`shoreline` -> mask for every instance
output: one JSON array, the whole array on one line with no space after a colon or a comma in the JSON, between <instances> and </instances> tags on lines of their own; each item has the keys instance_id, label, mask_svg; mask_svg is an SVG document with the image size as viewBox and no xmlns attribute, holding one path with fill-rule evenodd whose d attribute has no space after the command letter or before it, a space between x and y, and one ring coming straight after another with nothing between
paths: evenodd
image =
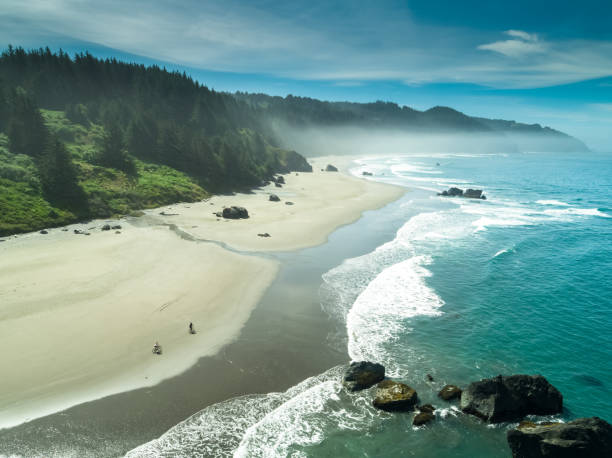
<instances>
[{"instance_id":1,"label":"shoreline","mask_svg":"<svg viewBox=\"0 0 612 458\"><path fill-rule=\"evenodd\" d=\"M0 257L0 295L14 305L13 311L0 315L0 342L9 354L18 356L3 360L5 365L20 368L21 375L0 381L0 393L12 393L0 398L0 408L4 413L1 428L9 428L39 417L112 394L154 385L192 367L201 357L215 355L222 348L237 338L259 300L277 275L279 261L273 255L263 257L256 253L294 250L323 243L334 229L357 220L364 211L377 208L404 195L405 189L366 181L339 173L286 175L287 185L280 189L296 201L294 206L264 200L273 189L267 187L248 195L216 196L211 199L254 208L253 216L247 220L222 223L213 218L210 201L184 205L191 212L181 211L181 218L157 215L170 207L147 211L147 216L122 223L121 235L95 229L89 238L56 229L45 236L32 233L20 236L0 245L0 252L13 255ZM20 272L27 272L31 279L25 305L15 303L23 292L9 290L16 282ZM335 206L325 209L326 199L316 195L333 186L344 199L345 212ZM144 313L161 315L157 310L166 304L164 313L172 318L161 333L159 321L152 318L141 328ZM22 361L37 361L40 369L56 371L56 376L34 377ZM268 225L275 227L277 242L264 245L276 238L262 239L252 235ZM60 261L64 273L58 276L56 263L67 251L82 254L69 262ZM159 340L166 352L155 360L150 348L155 340ZM239 297L227 293L236 279L246 291ZM180 237L167 228L171 223L197 241ZM188 321L193 321L199 333L192 337L185 331ZM109 296L113 300L83 299L93 292ZM98 358L110 345L116 350L111 359ZM216 279L203 287L193 288L206 275ZM165 266L134 271L133 259L139 259L138 266ZM200 303L217 300L216 307L201 309ZM142 300L135 309L132 302L146 293L151 301ZM202 240L219 242L233 249L229 251L214 243L196 243ZM30 382L46 377L46 389ZM110 327L98 325L106 320L109 312L113 318ZM116 375L110 375L105 361L110 361ZM291 212L277 212L278 205L291 208ZM16 316L16 308L29 310L20 317ZM50 328L61 328L67 332L47 333ZM54 295L48 292L59 284L63 287ZM21 270L15 268L15 259L22 259ZM251 241L239 233L249 231ZM248 254L231 252L248 248ZM126 268L114 274L118 264ZM40 304L57 304L42 309ZM198 221L190 221L190 214L194 214ZM52 355L53 364L44 363ZM108 310L108 301L116 307ZM303 218L313 221L305 225ZM201 263L203 258L214 262ZM56 349L50 356L49 347ZM363 198L369 192L376 195Z\"/></svg>"}]
</instances>

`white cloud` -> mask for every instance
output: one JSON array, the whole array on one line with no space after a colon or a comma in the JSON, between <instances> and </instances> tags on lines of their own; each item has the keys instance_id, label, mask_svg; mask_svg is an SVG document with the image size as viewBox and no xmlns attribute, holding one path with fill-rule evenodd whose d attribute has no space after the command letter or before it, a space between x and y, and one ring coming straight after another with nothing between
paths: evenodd
<instances>
[{"instance_id":1,"label":"white cloud","mask_svg":"<svg viewBox=\"0 0 612 458\"><path fill-rule=\"evenodd\" d=\"M223 5L212 0L154 1L135 0L128 2L117 0L96 1L76 0L0 0L0 42L35 47L51 44L67 46L75 41L95 44L162 61L208 70L269 75L300 80L322 80L343 85L370 81L391 80L414 84L437 82L472 83L501 88L550 86L612 75L612 42L579 40L563 41L542 40L537 34L519 30L505 30L506 40L498 41L483 31L420 25L408 14L387 11L372 4L346 8L341 14L327 9L327 3L297 6L289 2L270 8L258 8L255 1L226 0Z\"/></svg>"},{"instance_id":2,"label":"white cloud","mask_svg":"<svg viewBox=\"0 0 612 458\"><path fill-rule=\"evenodd\" d=\"M509 30L503 33L515 38L510 40L498 41L492 43L480 45L476 48L480 50L487 50L499 53L509 57L521 57L529 54L546 52L547 47L546 43L539 41L537 34L532 34L519 30Z\"/></svg>"},{"instance_id":3,"label":"white cloud","mask_svg":"<svg viewBox=\"0 0 612 458\"><path fill-rule=\"evenodd\" d=\"M508 30L503 33L516 38L519 38L525 41L537 41L539 37L535 34L531 34L527 32L519 30Z\"/></svg>"}]
</instances>

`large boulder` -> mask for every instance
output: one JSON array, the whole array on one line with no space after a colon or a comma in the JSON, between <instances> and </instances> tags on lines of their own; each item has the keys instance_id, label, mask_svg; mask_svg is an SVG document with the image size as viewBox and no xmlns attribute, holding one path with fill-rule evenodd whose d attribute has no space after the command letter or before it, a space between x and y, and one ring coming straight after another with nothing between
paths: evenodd
<instances>
[{"instance_id":1,"label":"large boulder","mask_svg":"<svg viewBox=\"0 0 612 458\"><path fill-rule=\"evenodd\" d=\"M276 178L276 183L285 184L286 184L284 177L281 175Z\"/></svg>"},{"instance_id":2,"label":"large boulder","mask_svg":"<svg viewBox=\"0 0 612 458\"><path fill-rule=\"evenodd\" d=\"M373 402L373 406L376 408L387 411L407 411L412 410L418 401L417 392L412 388L405 384L389 380L384 380L377 384L376 396Z\"/></svg>"},{"instance_id":3,"label":"large boulder","mask_svg":"<svg viewBox=\"0 0 612 458\"><path fill-rule=\"evenodd\" d=\"M350 391L357 391L369 388L370 387L383 380L385 376L385 368L380 364L364 361L359 362L352 362L343 377L343 385Z\"/></svg>"},{"instance_id":4,"label":"large boulder","mask_svg":"<svg viewBox=\"0 0 612 458\"><path fill-rule=\"evenodd\" d=\"M445 401L450 401L455 399L459 399L461 396L462 390L458 387L454 385L446 385L439 391L438 396Z\"/></svg>"},{"instance_id":5,"label":"large boulder","mask_svg":"<svg viewBox=\"0 0 612 458\"><path fill-rule=\"evenodd\" d=\"M413 426L421 426L434 420L435 419L435 415L431 412L419 412L413 419Z\"/></svg>"},{"instance_id":6,"label":"large boulder","mask_svg":"<svg viewBox=\"0 0 612 458\"><path fill-rule=\"evenodd\" d=\"M476 189L467 189L465 192L461 189L456 187L452 187L438 194L439 196L452 197L459 197L479 199L486 200L486 196L484 195L482 190Z\"/></svg>"},{"instance_id":7,"label":"large boulder","mask_svg":"<svg viewBox=\"0 0 612 458\"><path fill-rule=\"evenodd\" d=\"M463 197L470 198L474 198L479 199L483 198L482 192L484 192L482 190L474 189L468 189L463 193Z\"/></svg>"},{"instance_id":8,"label":"large boulder","mask_svg":"<svg viewBox=\"0 0 612 458\"><path fill-rule=\"evenodd\" d=\"M507 439L514 458L571 458L575 457L586 458L592 458L610 456L612 451L612 425L597 417L579 419L566 423L548 423L536 424L527 422L521 423L516 429L508 430Z\"/></svg>"},{"instance_id":9,"label":"large boulder","mask_svg":"<svg viewBox=\"0 0 612 458\"><path fill-rule=\"evenodd\" d=\"M231 206L233 207L224 208L222 213L222 217L229 219L244 219L249 218L248 211L243 207L235 206Z\"/></svg>"},{"instance_id":10,"label":"large boulder","mask_svg":"<svg viewBox=\"0 0 612 458\"><path fill-rule=\"evenodd\" d=\"M560 413L562 410L563 398L560 392L541 375L522 375L500 376L473 382L462 392L460 406L463 412L474 415L488 422L493 423L508 421L518 421L526 415L543 415Z\"/></svg>"},{"instance_id":11,"label":"large boulder","mask_svg":"<svg viewBox=\"0 0 612 458\"><path fill-rule=\"evenodd\" d=\"M330 164L328 164L325 169L325 171L330 172L336 172L338 171L337 167L334 166Z\"/></svg>"},{"instance_id":12,"label":"large boulder","mask_svg":"<svg viewBox=\"0 0 612 458\"><path fill-rule=\"evenodd\" d=\"M269 201L278 202L280 201L280 198L275 194L270 194L269 199Z\"/></svg>"}]
</instances>

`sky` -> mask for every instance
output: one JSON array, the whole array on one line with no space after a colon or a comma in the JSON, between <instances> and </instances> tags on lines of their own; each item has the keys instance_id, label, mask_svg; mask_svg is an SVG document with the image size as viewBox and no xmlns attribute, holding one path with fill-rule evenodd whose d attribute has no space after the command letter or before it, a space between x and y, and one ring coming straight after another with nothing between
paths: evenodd
<instances>
[{"instance_id":1,"label":"sky","mask_svg":"<svg viewBox=\"0 0 612 458\"><path fill-rule=\"evenodd\" d=\"M438 105L449 106L471 115L547 125L580 138L596 151L612 151L612 0L551 1L527 0L366 1L356 0L301 1L245 0L210 1L206 0L0 0L0 46L49 47L54 50L61 48L71 53L87 51L99 57L114 57L145 64L156 64L184 71L214 90L260 92L284 96L290 94L330 100L370 101L385 100L423 110Z\"/></svg>"}]
</instances>

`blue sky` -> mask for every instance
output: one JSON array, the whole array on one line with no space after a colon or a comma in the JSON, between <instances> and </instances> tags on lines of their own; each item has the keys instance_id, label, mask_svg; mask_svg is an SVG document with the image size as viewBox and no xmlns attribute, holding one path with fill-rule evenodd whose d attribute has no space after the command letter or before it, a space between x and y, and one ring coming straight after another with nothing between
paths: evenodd
<instances>
[{"instance_id":1,"label":"blue sky","mask_svg":"<svg viewBox=\"0 0 612 458\"><path fill-rule=\"evenodd\" d=\"M584 0L580 2L538 1L435 1L343 1L337 0L300 2L263 0L191 1L3 0L0 4L0 43L32 47L48 46L74 52L88 50L99 57L115 56L142 63L160 63L170 68L184 69L211 88L230 91L242 90L280 95L294 94L332 100L372 101L387 100L421 109L444 104L473 115L548 125L581 138L594 149L612 151L612 42L612 1Z\"/></svg>"}]
</instances>

